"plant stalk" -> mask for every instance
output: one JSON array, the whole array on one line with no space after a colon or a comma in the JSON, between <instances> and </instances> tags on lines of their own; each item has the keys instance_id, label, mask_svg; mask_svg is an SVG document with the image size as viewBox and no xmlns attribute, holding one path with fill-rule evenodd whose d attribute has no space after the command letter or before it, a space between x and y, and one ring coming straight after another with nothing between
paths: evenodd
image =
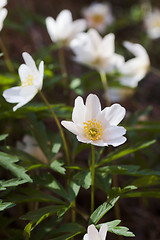
<instances>
[{"instance_id":1,"label":"plant stalk","mask_svg":"<svg viewBox=\"0 0 160 240\"><path fill-rule=\"evenodd\" d=\"M95 174L95 149L93 145L91 145L92 154L92 158L91 171L91 213L93 213L94 209L94 190L95 184L94 186Z\"/></svg>"},{"instance_id":2,"label":"plant stalk","mask_svg":"<svg viewBox=\"0 0 160 240\"><path fill-rule=\"evenodd\" d=\"M14 69L13 65L10 59L8 52L2 39L1 37L0 39L0 47L4 55L5 62L8 69L11 73L14 73L15 72Z\"/></svg>"},{"instance_id":3,"label":"plant stalk","mask_svg":"<svg viewBox=\"0 0 160 240\"><path fill-rule=\"evenodd\" d=\"M108 86L106 73L104 71L100 71L99 73L101 78L102 84L104 89L106 101L106 105L109 106L110 106L110 103L108 90Z\"/></svg>"},{"instance_id":4,"label":"plant stalk","mask_svg":"<svg viewBox=\"0 0 160 240\"><path fill-rule=\"evenodd\" d=\"M62 139L64 145L65 155L66 153L67 164L70 165L70 158L68 148L64 134L62 128L58 119L54 111L50 105L48 101L44 95L40 90L39 93L41 97L47 106L51 113L53 118L54 118L55 122L56 122L57 126L59 129Z\"/></svg>"}]
</instances>

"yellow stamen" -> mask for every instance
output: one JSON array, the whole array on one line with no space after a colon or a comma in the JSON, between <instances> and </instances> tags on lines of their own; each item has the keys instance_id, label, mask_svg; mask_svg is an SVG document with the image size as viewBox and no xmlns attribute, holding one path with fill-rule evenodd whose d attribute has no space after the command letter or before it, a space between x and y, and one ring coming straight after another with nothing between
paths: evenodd
<instances>
[{"instance_id":1,"label":"yellow stamen","mask_svg":"<svg viewBox=\"0 0 160 240\"><path fill-rule=\"evenodd\" d=\"M22 87L30 86L33 85L34 76L30 74L29 73L27 77L24 78L27 80L22 82Z\"/></svg>"},{"instance_id":2,"label":"yellow stamen","mask_svg":"<svg viewBox=\"0 0 160 240\"><path fill-rule=\"evenodd\" d=\"M92 20L95 24L99 24L103 23L104 19L104 16L99 14L95 14L92 16Z\"/></svg>"},{"instance_id":3,"label":"yellow stamen","mask_svg":"<svg viewBox=\"0 0 160 240\"><path fill-rule=\"evenodd\" d=\"M90 120L90 121L88 120L87 122L83 122L84 126L84 132L87 138L88 138L94 141L97 140L101 139L103 134L103 127L101 123L101 121L94 119L95 120Z\"/></svg>"}]
</instances>

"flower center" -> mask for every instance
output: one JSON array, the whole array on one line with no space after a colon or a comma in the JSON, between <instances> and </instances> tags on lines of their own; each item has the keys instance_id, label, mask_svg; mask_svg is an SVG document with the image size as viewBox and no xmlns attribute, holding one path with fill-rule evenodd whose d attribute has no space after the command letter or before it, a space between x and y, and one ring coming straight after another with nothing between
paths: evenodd
<instances>
[{"instance_id":1,"label":"flower center","mask_svg":"<svg viewBox=\"0 0 160 240\"><path fill-rule=\"evenodd\" d=\"M94 14L92 17L92 21L96 24L101 24L104 20L104 16L99 14Z\"/></svg>"},{"instance_id":2,"label":"flower center","mask_svg":"<svg viewBox=\"0 0 160 240\"><path fill-rule=\"evenodd\" d=\"M83 122L84 126L84 132L87 138L88 138L94 141L97 140L101 139L103 134L103 127L101 123L101 121L97 121L95 118L94 120L86 121L88 122Z\"/></svg>"},{"instance_id":3,"label":"flower center","mask_svg":"<svg viewBox=\"0 0 160 240\"><path fill-rule=\"evenodd\" d=\"M30 74L29 73L27 77L24 78L27 80L22 82L22 87L30 86L33 85L34 76Z\"/></svg>"}]
</instances>

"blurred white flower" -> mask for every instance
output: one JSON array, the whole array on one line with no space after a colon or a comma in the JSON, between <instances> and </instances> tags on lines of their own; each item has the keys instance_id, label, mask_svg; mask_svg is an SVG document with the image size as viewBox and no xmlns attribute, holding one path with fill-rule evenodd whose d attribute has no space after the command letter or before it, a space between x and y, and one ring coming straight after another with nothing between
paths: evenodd
<instances>
[{"instance_id":1,"label":"blurred white flower","mask_svg":"<svg viewBox=\"0 0 160 240\"><path fill-rule=\"evenodd\" d=\"M19 69L18 70L21 82L21 86L13 87L4 91L3 93L3 97L5 98L7 102L12 103L18 103L14 108L13 106L13 111L15 111L22 106L29 102L37 93L39 91L42 89L44 70L44 63L42 60L39 65L39 69L38 70L33 59L28 53L24 52L22 55L25 62L25 64L20 65Z\"/></svg>"},{"instance_id":2,"label":"blurred white flower","mask_svg":"<svg viewBox=\"0 0 160 240\"><path fill-rule=\"evenodd\" d=\"M106 28L112 23L114 19L112 14L111 9L109 5L105 3L93 3L88 7L87 7L82 10L82 13L87 22L88 27L90 28L94 28L98 30L101 33L105 32Z\"/></svg>"},{"instance_id":3,"label":"blurred white flower","mask_svg":"<svg viewBox=\"0 0 160 240\"><path fill-rule=\"evenodd\" d=\"M149 57L146 50L145 49L142 45L129 42L125 41L124 44L124 45L132 54L136 56L136 57L129 60L121 64L118 69L119 71L123 76L119 78L119 80L121 83L121 84L126 86L133 87L133 88L137 86L139 81L143 79L148 71L150 66L150 62Z\"/></svg>"},{"instance_id":4,"label":"blurred white flower","mask_svg":"<svg viewBox=\"0 0 160 240\"><path fill-rule=\"evenodd\" d=\"M88 226L87 230L87 234L84 235L83 240L105 240L106 238L108 228L107 224L103 224L100 228L99 233L98 231L94 225L93 224L89 226Z\"/></svg>"},{"instance_id":5,"label":"blurred white flower","mask_svg":"<svg viewBox=\"0 0 160 240\"><path fill-rule=\"evenodd\" d=\"M46 24L47 30L49 34L52 41L55 42L59 42L64 45L67 46L68 46L71 40L80 32L84 31L87 27L86 20L82 19L80 19L73 21L72 19L72 15L70 11L65 9L66 10L61 11L55 20L51 17L47 17L46 20Z\"/></svg>"},{"instance_id":6,"label":"blurred white flower","mask_svg":"<svg viewBox=\"0 0 160 240\"><path fill-rule=\"evenodd\" d=\"M35 158L39 160L44 163L48 163L48 162L46 157L39 146L36 140L36 139L31 136L27 135L26 134L23 138L22 142L18 141L17 144L17 148L31 155Z\"/></svg>"},{"instance_id":7,"label":"blurred white flower","mask_svg":"<svg viewBox=\"0 0 160 240\"><path fill-rule=\"evenodd\" d=\"M7 0L0 0L0 32L2 30L3 26L4 19L6 18L8 12L6 8L3 7L7 4Z\"/></svg>"},{"instance_id":8,"label":"blurred white flower","mask_svg":"<svg viewBox=\"0 0 160 240\"><path fill-rule=\"evenodd\" d=\"M107 107L101 110L101 105L98 97L93 94L89 94L86 100L86 104L84 104L82 97L78 96L75 100L75 105L73 109L72 117L72 121L62 121L61 124L67 129L77 136L78 141L95 145L100 146L106 146L110 145L117 146L124 143L127 139L123 136L126 132L124 127L117 126L121 121L124 117L126 112L125 108L124 108L118 104L114 104L110 107Z\"/></svg>"},{"instance_id":9,"label":"blurred white flower","mask_svg":"<svg viewBox=\"0 0 160 240\"><path fill-rule=\"evenodd\" d=\"M160 11L159 9L155 9L152 11L150 11L145 15L144 20L145 27L148 34L151 39L155 39L160 37Z\"/></svg>"},{"instance_id":10,"label":"blurred white flower","mask_svg":"<svg viewBox=\"0 0 160 240\"><path fill-rule=\"evenodd\" d=\"M119 55L115 53L115 48L114 43L115 37L113 33L111 33L102 38L99 34L95 29L91 29L86 33L82 33L78 34L76 38L72 40L70 46L75 54L75 61L89 66L90 67L94 68L98 71L102 71L109 72L114 70L117 66L121 65L124 60L123 56Z\"/></svg>"}]
</instances>

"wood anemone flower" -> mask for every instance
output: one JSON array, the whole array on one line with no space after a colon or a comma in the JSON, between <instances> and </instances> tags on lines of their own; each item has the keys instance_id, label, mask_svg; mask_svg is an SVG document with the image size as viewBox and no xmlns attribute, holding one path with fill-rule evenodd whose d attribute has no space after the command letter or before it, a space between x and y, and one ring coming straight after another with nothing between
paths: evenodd
<instances>
[{"instance_id":1,"label":"wood anemone flower","mask_svg":"<svg viewBox=\"0 0 160 240\"><path fill-rule=\"evenodd\" d=\"M39 91L42 89L44 70L44 63L42 60L39 65L39 69L37 69L36 65L33 59L29 53L24 52L22 55L25 62L25 64L20 65L19 69L18 70L21 82L21 86L13 87L4 91L3 93L3 97L5 98L7 102L12 103L18 103L14 108L13 106L13 111L15 111L30 101L37 93Z\"/></svg>"},{"instance_id":2,"label":"wood anemone flower","mask_svg":"<svg viewBox=\"0 0 160 240\"><path fill-rule=\"evenodd\" d=\"M71 40L80 32L84 31L87 27L86 20L82 19L80 19L73 21L72 18L72 14L69 10L65 9L61 11L55 20L51 17L47 17L46 20L46 24L47 30L49 34L52 41L61 43L63 45L67 46L69 45Z\"/></svg>"},{"instance_id":3,"label":"wood anemone flower","mask_svg":"<svg viewBox=\"0 0 160 240\"><path fill-rule=\"evenodd\" d=\"M119 71L122 75L123 76L119 78L119 80L121 84L126 86L133 87L133 88L137 86L139 81L143 79L148 71L148 70L150 66L150 62L149 57L146 50L145 49L142 45L135 43L133 43L126 41L124 43L125 48L131 52L136 57L122 63L118 68Z\"/></svg>"},{"instance_id":4,"label":"wood anemone flower","mask_svg":"<svg viewBox=\"0 0 160 240\"><path fill-rule=\"evenodd\" d=\"M116 67L124 62L124 57L120 55L115 53L115 45L114 43L115 37L113 33L107 34L103 39L100 35L95 29L91 29L87 31L89 32L83 33L79 33L76 38L72 40L70 46L73 51L75 55L74 60L80 63L88 66L92 68L97 70L98 72L102 71L107 73L113 71Z\"/></svg>"},{"instance_id":5,"label":"wood anemone flower","mask_svg":"<svg viewBox=\"0 0 160 240\"><path fill-rule=\"evenodd\" d=\"M126 112L125 108L118 104L114 104L110 107L107 107L101 110L101 105L98 97L93 94L89 94L86 100L86 103L84 104L82 97L78 96L75 100L75 105L73 109L72 117L72 121L62 121L61 124L67 129L77 136L78 141L85 143L88 143L99 146L106 146L111 145L115 147L123 144L127 139L123 136L126 132L125 127L117 126L121 121L124 117Z\"/></svg>"}]
</instances>

